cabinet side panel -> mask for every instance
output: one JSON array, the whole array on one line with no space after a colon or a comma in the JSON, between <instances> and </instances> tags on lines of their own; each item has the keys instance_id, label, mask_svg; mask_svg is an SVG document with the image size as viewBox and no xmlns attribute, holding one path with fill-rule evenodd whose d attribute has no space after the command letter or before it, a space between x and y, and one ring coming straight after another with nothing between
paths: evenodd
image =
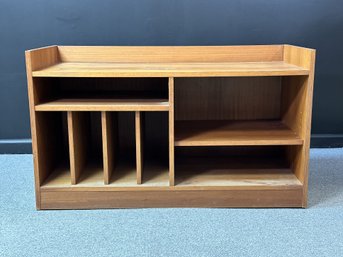
<instances>
[{"instance_id":1,"label":"cabinet side panel","mask_svg":"<svg viewBox=\"0 0 343 257\"><path fill-rule=\"evenodd\" d=\"M53 46L25 52L26 68L28 89L28 93L30 114L31 135L32 139L32 150L34 161L35 186L36 200L36 205L37 209L40 209L40 192L39 188L42 182L47 174L42 169L39 164L40 162L40 155L38 151L39 146L37 138L39 136L37 133L37 120L35 114L34 107L37 102L38 104L38 96L36 91L35 93L35 84L32 77L32 71L45 67L58 62L59 60L58 54L58 50L56 46Z\"/></svg>"},{"instance_id":2,"label":"cabinet side panel","mask_svg":"<svg viewBox=\"0 0 343 257\"><path fill-rule=\"evenodd\" d=\"M290 158L293 163L293 168L296 175L303 184L303 207L307 207L308 181L309 155L311 128L312 108L315 61L315 50L295 46L285 45L284 48L284 61L296 65L301 66L310 70L310 75L303 78L289 78L287 83L283 85L285 91L287 86L291 86L293 91L293 96L289 99L293 99L293 105L297 105L297 108L294 108L293 112L285 113L283 114L285 123L292 127L301 137L304 141L303 147L301 146L290 148L289 152Z\"/></svg>"}]
</instances>

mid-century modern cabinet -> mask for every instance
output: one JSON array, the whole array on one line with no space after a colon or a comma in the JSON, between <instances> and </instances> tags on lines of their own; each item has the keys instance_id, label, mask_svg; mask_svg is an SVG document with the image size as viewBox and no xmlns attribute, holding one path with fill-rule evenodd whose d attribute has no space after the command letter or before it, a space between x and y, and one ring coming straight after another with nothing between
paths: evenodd
<instances>
[{"instance_id":1,"label":"mid-century modern cabinet","mask_svg":"<svg viewBox=\"0 0 343 257\"><path fill-rule=\"evenodd\" d=\"M307 207L309 149L315 57L315 50L289 45L260 45L256 46L195 46L171 47L53 46L26 51L26 59L34 161L36 201L38 209L68 209L158 207Z\"/></svg>"}]
</instances>

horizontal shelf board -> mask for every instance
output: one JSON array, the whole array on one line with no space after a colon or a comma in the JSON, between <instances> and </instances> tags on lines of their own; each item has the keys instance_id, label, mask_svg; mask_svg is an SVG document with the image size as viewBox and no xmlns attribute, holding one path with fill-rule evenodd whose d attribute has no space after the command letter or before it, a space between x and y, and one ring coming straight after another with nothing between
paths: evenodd
<instances>
[{"instance_id":1,"label":"horizontal shelf board","mask_svg":"<svg viewBox=\"0 0 343 257\"><path fill-rule=\"evenodd\" d=\"M156 188L169 186L169 175L167 165L163 165L158 163L146 163L143 175L143 180L141 185L137 185L135 163L130 164L126 163L121 163L113 170L110 184L106 185L104 183L104 177L101 165L89 164L82 173L78 184L74 185L71 185L70 178L70 169L65 167L60 167L54 171L41 187L42 190L57 190L63 188L68 188L71 190L88 189L97 191L100 187L105 190L118 190L122 189L124 190L135 189L140 190L146 188Z\"/></svg>"},{"instance_id":2,"label":"horizontal shelf board","mask_svg":"<svg viewBox=\"0 0 343 257\"><path fill-rule=\"evenodd\" d=\"M176 177L176 185L180 187L187 187L191 186L198 187L207 187L209 186L216 187L247 188L245 187L256 188L266 187L285 188L292 188L296 189L303 186L300 182L283 161L278 158L238 157L227 158L213 157L189 157L177 162L176 168L177 170Z\"/></svg>"},{"instance_id":3,"label":"horizontal shelf board","mask_svg":"<svg viewBox=\"0 0 343 257\"><path fill-rule=\"evenodd\" d=\"M303 141L299 136L280 121L175 121L175 146L237 146L260 145L302 145Z\"/></svg>"},{"instance_id":4,"label":"horizontal shelf board","mask_svg":"<svg viewBox=\"0 0 343 257\"><path fill-rule=\"evenodd\" d=\"M169 104L167 99L59 99L36 105L35 108L36 111L169 111Z\"/></svg>"},{"instance_id":5,"label":"horizontal shelf board","mask_svg":"<svg viewBox=\"0 0 343 257\"><path fill-rule=\"evenodd\" d=\"M176 77L190 77L194 76L199 77L222 76L282 76L305 75L309 75L309 70L304 68L281 61L273 61L271 62L192 62L186 63L182 62L178 63L94 63L82 63L66 62L57 64L44 69L32 72L32 77L167 77L171 76Z\"/></svg>"}]
</instances>

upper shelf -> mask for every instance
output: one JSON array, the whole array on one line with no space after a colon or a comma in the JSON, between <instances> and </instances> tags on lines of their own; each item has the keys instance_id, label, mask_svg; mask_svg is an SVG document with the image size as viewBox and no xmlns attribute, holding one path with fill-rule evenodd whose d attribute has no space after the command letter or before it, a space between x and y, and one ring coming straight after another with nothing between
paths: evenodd
<instances>
[{"instance_id":1,"label":"upper shelf","mask_svg":"<svg viewBox=\"0 0 343 257\"><path fill-rule=\"evenodd\" d=\"M35 106L35 111L169 111L169 104L168 99L90 99L92 98L84 99L78 99L59 99L39 104Z\"/></svg>"},{"instance_id":2,"label":"upper shelf","mask_svg":"<svg viewBox=\"0 0 343 257\"><path fill-rule=\"evenodd\" d=\"M209 122L205 121L175 121L175 146L237 146L260 145L303 145L303 140L298 135L280 121L213 121Z\"/></svg>"},{"instance_id":3,"label":"upper shelf","mask_svg":"<svg viewBox=\"0 0 343 257\"><path fill-rule=\"evenodd\" d=\"M283 61L271 61L267 62L188 62L170 63L166 62L156 63L139 63L135 62L129 63L103 62L62 62L37 71L32 72L32 77L171 77L200 77L223 76L230 76L234 77L245 76L284 76L305 75L309 75L309 70Z\"/></svg>"}]
</instances>

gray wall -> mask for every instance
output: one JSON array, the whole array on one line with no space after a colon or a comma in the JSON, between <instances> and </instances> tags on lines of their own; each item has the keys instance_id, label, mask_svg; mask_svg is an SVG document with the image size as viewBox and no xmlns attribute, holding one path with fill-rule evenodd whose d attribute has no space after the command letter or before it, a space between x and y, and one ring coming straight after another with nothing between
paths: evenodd
<instances>
[{"instance_id":1,"label":"gray wall","mask_svg":"<svg viewBox=\"0 0 343 257\"><path fill-rule=\"evenodd\" d=\"M314 97L313 126L312 133L320 146L331 145L338 140L342 141L343 129L343 14L343 2L338 0L308 0L304 1L294 0L248 0L244 1L210 0L129 0L117 1L113 0L89 1L64 0L56 1L36 0L26 1L0 0L0 152L24 152L28 150L30 134L24 59L24 50L52 44L69 45L224 45L247 44L271 44L288 43L317 49L317 60Z\"/></svg>"}]
</instances>

